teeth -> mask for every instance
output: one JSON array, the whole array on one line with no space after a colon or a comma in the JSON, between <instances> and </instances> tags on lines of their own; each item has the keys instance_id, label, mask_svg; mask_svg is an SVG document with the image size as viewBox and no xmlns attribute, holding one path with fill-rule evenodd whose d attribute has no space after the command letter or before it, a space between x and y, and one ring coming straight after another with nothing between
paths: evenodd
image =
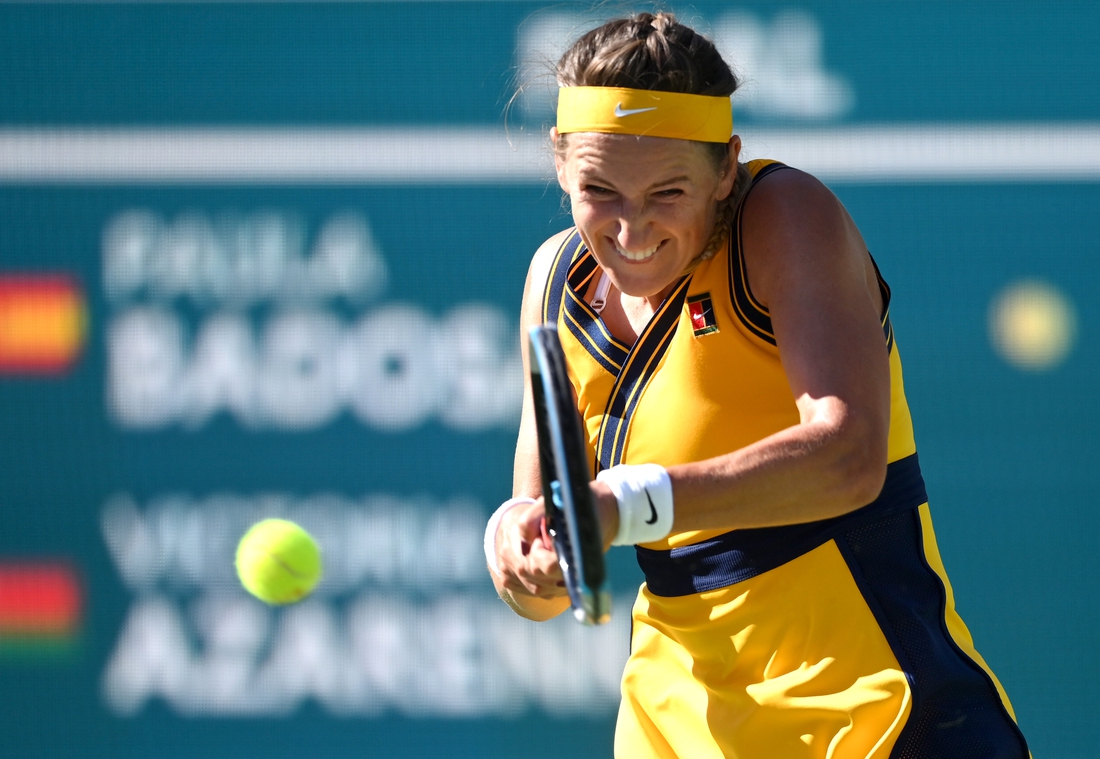
<instances>
[{"instance_id":1,"label":"teeth","mask_svg":"<svg viewBox=\"0 0 1100 759\"><path fill-rule=\"evenodd\" d=\"M653 255L659 246L659 244L643 250L637 251L628 251L620 247L616 244L616 248L618 253L625 258L632 261L641 261L647 259Z\"/></svg>"}]
</instances>

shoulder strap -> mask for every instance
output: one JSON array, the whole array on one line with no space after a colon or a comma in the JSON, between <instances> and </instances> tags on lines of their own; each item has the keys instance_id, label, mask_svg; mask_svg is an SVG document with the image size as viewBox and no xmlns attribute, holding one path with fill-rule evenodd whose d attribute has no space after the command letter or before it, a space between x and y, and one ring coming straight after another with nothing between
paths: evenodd
<instances>
[{"instance_id":1,"label":"shoulder strap","mask_svg":"<svg viewBox=\"0 0 1100 759\"><path fill-rule=\"evenodd\" d=\"M583 242L578 230L574 228L566 237L559 248L552 263L544 289L542 316L544 324L556 324L561 314L565 289L571 264L580 250L583 246Z\"/></svg>"},{"instance_id":2,"label":"shoulder strap","mask_svg":"<svg viewBox=\"0 0 1100 759\"><path fill-rule=\"evenodd\" d=\"M734 219L730 242L731 254L729 258L729 282L731 302L739 320L749 333L771 346L775 346L776 342L768 309L754 299L750 289L743 255L742 236L742 217L746 200L758 182L766 176L779 170L789 168L786 164L768 160L755 160L746 164L752 176L752 183L738 205Z\"/></svg>"},{"instance_id":3,"label":"shoulder strap","mask_svg":"<svg viewBox=\"0 0 1100 759\"><path fill-rule=\"evenodd\" d=\"M749 284L743 254L741 223L745 198L742 199L735 216L729 261L730 270L729 277L731 300L738 318L749 332L766 343L775 346L776 342L769 311L753 297ZM871 262L874 267L883 301L881 321L888 350L893 348L894 335L889 316L890 289L880 272L877 264L871 256ZM777 170L790 167L779 162L760 160L747 163L754 179L749 193L759 180Z\"/></svg>"}]
</instances>

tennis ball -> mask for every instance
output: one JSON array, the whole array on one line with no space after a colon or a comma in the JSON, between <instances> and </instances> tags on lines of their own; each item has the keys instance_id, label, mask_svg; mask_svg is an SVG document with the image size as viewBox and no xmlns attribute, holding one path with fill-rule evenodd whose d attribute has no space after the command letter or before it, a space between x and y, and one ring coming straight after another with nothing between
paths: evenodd
<instances>
[{"instance_id":1,"label":"tennis ball","mask_svg":"<svg viewBox=\"0 0 1100 759\"><path fill-rule=\"evenodd\" d=\"M236 567L241 583L252 595L269 604L286 604L299 601L311 592L321 577L322 566L319 548L311 535L298 525L290 521L272 518L261 521L251 527L241 539L236 554Z\"/></svg>"},{"instance_id":2,"label":"tennis ball","mask_svg":"<svg viewBox=\"0 0 1100 759\"><path fill-rule=\"evenodd\" d=\"M993 345L1006 360L1024 369L1040 370L1054 367L1063 361L1072 349L1076 338L1076 312L1069 299L1052 285L1036 281L1023 281L1006 288L992 305L990 312L990 329Z\"/></svg>"}]
</instances>

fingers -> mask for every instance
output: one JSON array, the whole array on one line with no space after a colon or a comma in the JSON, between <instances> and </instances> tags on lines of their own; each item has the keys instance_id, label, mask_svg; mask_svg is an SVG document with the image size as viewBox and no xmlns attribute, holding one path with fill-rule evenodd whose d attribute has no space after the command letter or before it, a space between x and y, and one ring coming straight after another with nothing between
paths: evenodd
<instances>
[{"instance_id":1,"label":"fingers","mask_svg":"<svg viewBox=\"0 0 1100 759\"><path fill-rule=\"evenodd\" d=\"M544 512L541 499L532 506L513 508L503 519L499 529L497 542L498 560L504 587L510 591L547 599L561 596L565 592L557 556L545 527Z\"/></svg>"},{"instance_id":2,"label":"fingers","mask_svg":"<svg viewBox=\"0 0 1100 759\"><path fill-rule=\"evenodd\" d=\"M544 516L540 522L540 527L541 535L544 545L549 547L553 547L553 540L549 534L548 519Z\"/></svg>"},{"instance_id":3,"label":"fingers","mask_svg":"<svg viewBox=\"0 0 1100 759\"><path fill-rule=\"evenodd\" d=\"M556 553L551 549L547 549L541 538L523 544L528 549L505 572L505 587L516 592L522 592L542 598L552 598L562 594L563 584L561 578L561 572Z\"/></svg>"}]
</instances>

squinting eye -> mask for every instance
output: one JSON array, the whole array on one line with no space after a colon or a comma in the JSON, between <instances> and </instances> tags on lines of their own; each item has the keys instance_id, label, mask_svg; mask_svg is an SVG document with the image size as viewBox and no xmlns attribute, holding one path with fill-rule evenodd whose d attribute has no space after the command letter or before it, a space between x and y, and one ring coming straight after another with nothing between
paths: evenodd
<instances>
[{"instance_id":1,"label":"squinting eye","mask_svg":"<svg viewBox=\"0 0 1100 759\"><path fill-rule=\"evenodd\" d=\"M670 198L677 197L683 194L683 190L676 188L672 189L664 190L656 192L657 197Z\"/></svg>"},{"instance_id":2,"label":"squinting eye","mask_svg":"<svg viewBox=\"0 0 1100 759\"><path fill-rule=\"evenodd\" d=\"M612 193L612 191L604 187L593 185L584 185L584 191L593 195L608 195Z\"/></svg>"}]
</instances>

